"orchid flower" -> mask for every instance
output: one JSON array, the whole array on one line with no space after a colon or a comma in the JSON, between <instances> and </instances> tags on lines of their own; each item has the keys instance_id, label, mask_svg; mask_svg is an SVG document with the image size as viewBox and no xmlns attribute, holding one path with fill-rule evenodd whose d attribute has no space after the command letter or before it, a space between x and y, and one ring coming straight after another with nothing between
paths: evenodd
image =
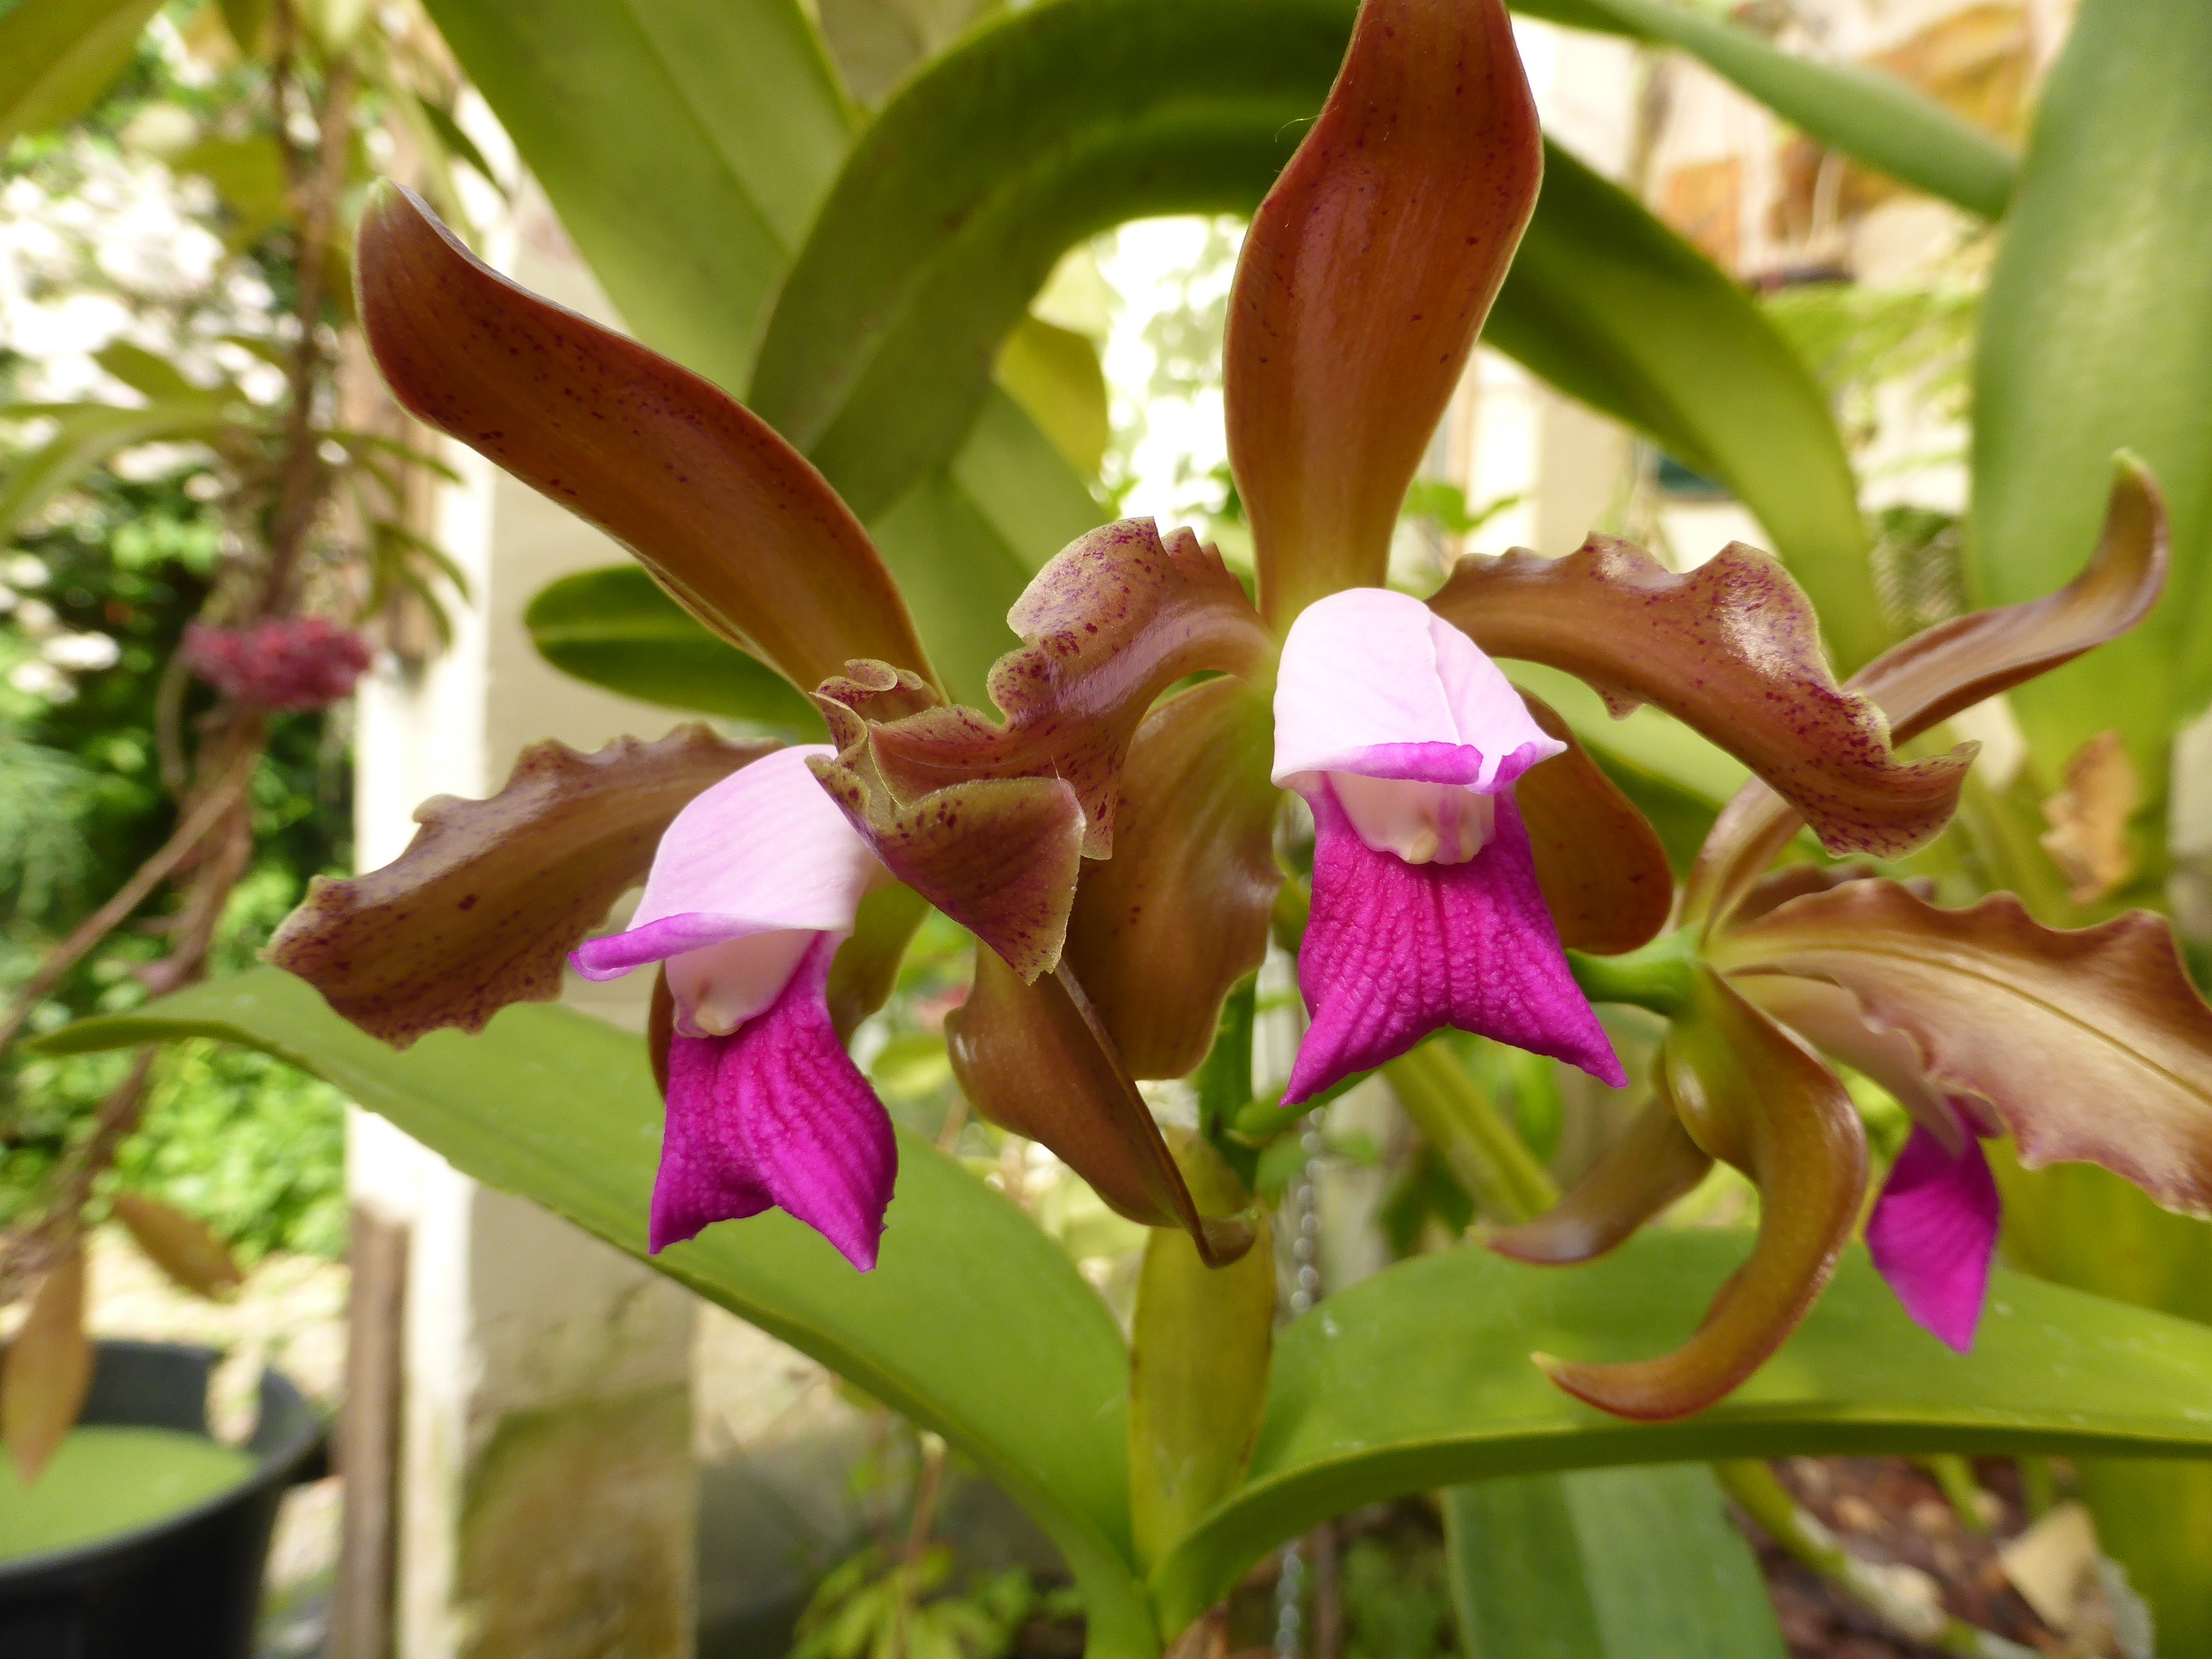
<instances>
[{"instance_id":1,"label":"orchid flower","mask_svg":"<svg viewBox=\"0 0 2212 1659\"><path fill-rule=\"evenodd\" d=\"M2166 922L2142 911L2069 932L2041 925L2010 893L1952 911L1863 866L1767 867L1801 827L1797 811L1754 780L1717 820L1684 887L1681 931L1636 956L1577 964L1593 994L1656 1008L1672 1021L1652 1078L1653 1097L1634 1126L1550 1214L1489 1241L1502 1253L1536 1262L1585 1261L1624 1240L1724 1159L1754 1179L1763 1197L1757 1245L1690 1342L1665 1358L1604 1365L1546 1362L1556 1382L1607 1410L1640 1419L1681 1416L1726 1395L1780 1345L1826 1282L1862 1211L1870 1159L1861 1121L1831 1062L1853 1067L1889 1091L1915 1122L1864 1226L1872 1259L1915 1322L1957 1350L1970 1347L1986 1292L2001 1214L1983 1139L2010 1134L2024 1167L2089 1160L2124 1176L2170 1209L2212 1213L2212 1012L2193 989ZM1880 705L1901 743L2126 631L2151 611L2168 572L2166 515L2151 480L2123 458L2099 548L2076 581L2048 598L1957 618L1906 641L1860 671L1851 687Z\"/></svg>"},{"instance_id":2,"label":"orchid flower","mask_svg":"<svg viewBox=\"0 0 2212 1659\"><path fill-rule=\"evenodd\" d=\"M490 801L430 802L417 840L389 867L314 891L271 952L367 1031L401 1044L441 1025L476 1030L504 1002L557 995L565 956L593 975L661 964L651 1040L670 1109L651 1232L656 1246L773 1203L812 1223L860 1266L872 1258L892 1177L893 1141L839 1039L883 997L924 900L979 940L972 994L947 1024L955 1072L979 1111L1050 1147L1124 1215L1188 1231L1209 1263L1249 1247L1249 1221L1200 1213L1135 1083L1186 1074L1206 1055L1228 990L1262 959L1281 873L1273 843L1287 790L1315 817L1315 894L1298 970L1313 1017L1289 1092L1303 1099L1454 1024L1626 1081L1566 955L1635 951L1666 923L1673 882L1657 837L1550 709L1516 691L1492 658L1523 658L1582 676L1620 713L1649 700L1735 753L1835 854L1902 855L1938 832L1954 806L1969 753L1899 760L1876 700L1832 679L1808 603L1772 558L1736 545L1687 576L1602 537L1569 558L1468 558L1426 603L1385 586L1392 525L1533 207L1542 159L1535 113L1501 0L1366 0L1329 100L1255 218L1236 275L1225 353L1229 453L1254 534L1256 595L1188 532L1129 520L1088 533L1044 567L1008 618L1017 643L989 673L989 711L951 701L867 532L806 460L741 405L678 366L497 277L403 192L380 193L363 218L357 267L367 340L405 406L614 535L700 623L815 697L832 742L810 751L732 746L697 728L586 756L541 745ZM626 932L584 942L641 876L646 895Z\"/></svg>"}]
</instances>

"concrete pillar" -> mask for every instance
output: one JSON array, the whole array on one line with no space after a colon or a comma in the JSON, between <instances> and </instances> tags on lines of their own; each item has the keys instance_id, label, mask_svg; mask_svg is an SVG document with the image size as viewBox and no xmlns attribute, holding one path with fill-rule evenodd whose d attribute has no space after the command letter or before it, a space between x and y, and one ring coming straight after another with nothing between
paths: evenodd
<instances>
[{"instance_id":1,"label":"concrete pillar","mask_svg":"<svg viewBox=\"0 0 2212 1659\"><path fill-rule=\"evenodd\" d=\"M349 1179L357 1201L409 1228L397 1510L396 1659L686 1659L693 1648L696 1485L690 1431L691 1297L670 1282L524 1200L479 1186L380 1120L357 1111L349 1128ZM678 717L582 687L538 660L520 623L530 596L553 577L622 559L614 545L459 446L449 447L464 483L440 491L435 534L471 579L473 603L455 607L452 646L425 664L382 663L360 697L357 829L361 867L395 858L413 831L412 809L433 792L480 796L497 790L521 746L549 736L587 750L623 732L660 736ZM612 312L534 191L499 237L493 259L525 286L606 322ZM594 1011L642 1026L640 993L626 985L592 998Z\"/></svg>"}]
</instances>

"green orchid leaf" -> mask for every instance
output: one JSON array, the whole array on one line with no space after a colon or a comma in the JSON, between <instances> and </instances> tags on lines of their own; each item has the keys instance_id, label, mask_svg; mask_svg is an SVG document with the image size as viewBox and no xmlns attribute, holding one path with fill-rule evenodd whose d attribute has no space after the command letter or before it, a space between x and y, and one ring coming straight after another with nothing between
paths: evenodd
<instances>
[{"instance_id":1,"label":"green orchid leaf","mask_svg":"<svg viewBox=\"0 0 2212 1659\"><path fill-rule=\"evenodd\" d=\"M1131 219L1172 212L1251 211L1273 182L1337 73L1354 9L1344 0L1069 0L1020 12L978 32L909 80L861 136L808 237L767 324L753 391L756 408L802 447L865 515L895 500L945 461L990 390L989 366L1062 252L1083 237ZM1682 460L1722 480L1754 511L1815 603L1847 671L1886 645L1851 470L1823 397L1791 346L1728 276L1626 195L1552 145L1536 212L1486 337L1570 394L1651 435Z\"/></svg>"},{"instance_id":2,"label":"green orchid leaf","mask_svg":"<svg viewBox=\"0 0 2212 1659\"><path fill-rule=\"evenodd\" d=\"M0 20L0 151L17 136L61 127L89 110L130 66L139 37L162 0L23 0Z\"/></svg>"},{"instance_id":3,"label":"green orchid leaf","mask_svg":"<svg viewBox=\"0 0 2212 1659\"><path fill-rule=\"evenodd\" d=\"M819 742L826 735L821 717L808 698L774 670L710 633L636 565L621 565L565 576L538 592L525 610L523 622L539 653L556 668L586 682L650 703L738 720L796 741Z\"/></svg>"},{"instance_id":4,"label":"green orchid leaf","mask_svg":"<svg viewBox=\"0 0 2212 1659\"><path fill-rule=\"evenodd\" d=\"M2096 543L2116 450L2133 450L2157 481L2170 511L2172 573L2165 599L2137 631L2010 694L2049 787L2082 743L2104 729L2121 729L2151 802L2161 797L2171 727L2205 706L2212 680L2212 9L2192 0L2088 0L2040 97L2040 111L1984 305L1975 362L1973 515L1967 550L1980 603L2004 604L2036 598L2065 585Z\"/></svg>"},{"instance_id":5,"label":"green orchid leaf","mask_svg":"<svg viewBox=\"0 0 2212 1659\"><path fill-rule=\"evenodd\" d=\"M1672 1347L1694 1327L1711 1289L1743 1260L1748 1242L1740 1233L1646 1231L1602 1261L1571 1270L1520 1266L1475 1249L1411 1259L1332 1297L1278 1336L1268 1413L1244 1487L1202 1522L1150 1576L1162 1630L1178 1630L1228 1590L1252 1561L1321 1520L1390 1495L1504 1476L1584 1467L1824 1453L2035 1450L2204 1456L2212 1444L2212 1329L2000 1271L1973 1354L1960 1357L1913 1326L1856 1246L1799 1330L1745 1386L1706 1413L1669 1423L1638 1424L1604 1416L1555 1389L1528 1356L1533 1351L1600 1362Z\"/></svg>"},{"instance_id":6,"label":"green orchid leaf","mask_svg":"<svg viewBox=\"0 0 2212 1659\"><path fill-rule=\"evenodd\" d=\"M778 1213L717 1228L651 1259L652 1266L820 1361L956 1445L1033 1511L1059 1545L1084 1590L1096 1654L1148 1659L1158 1647L1131 1569L1126 1472L1128 1350L1107 1308L1059 1248L1008 1203L923 1139L901 1134L899 1178L877 1270L858 1275L819 1236ZM646 1216L661 1135L661 1107L641 1039L585 1015L542 1004L507 1008L476 1038L436 1031L398 1054L342 1020L304 981L267 968L190 989L127 1017L81 1023L49 1040L54 1053L204 1036L253 1046L324 1078L481 1181L525 1195L620 1249L644 1257Z\"/></svg>"},{"instance_id":7,"label":"green orchid leaf","mask_svg":"<svg viewBox=\"0 0 2212 1659\"><path fill-rule=\"evenodd\" d=\"M43 443L16 455L0 476L0 539L10 535L28 519L119 451L145 443L213 436L230 425L224 403L214 394L199 392L158 399L136 408L94 403L0 408L0 418L33 414L55 420L55 430Z\"/></svg>"},{"instance_id":8,"label":"green orchid leaf","mask_svg":"<svg viewBox=\"0 0 2212 1659\"><path fill-rule=\"evenodd\" d=\"M1988 220L2003 215L2018 171L2018 160L2005 145L1895 75L1862 65L1823 62L1778 49L1748 30L1678 0L1512 0L1514 9L1529 16L1681 48L1822 144Z\"/></svg>"},{"instance_id":9,"label":"green orchid leaf","mask_svg":"<svg viewBox=\"0 0 2212 1659\"><path fill-rule=\"evenodd\" d=\"M553 0L523 7L506 0L430 0L431 14L510 135L612 303L639 340L744 397L768 302L847 149L856 116L800 0ZM1011 398L987 386L947 438L941 466L865 503L848 494L906 594L918 628L955 695L979 703L989 664L1014 642L1002 619L1033 571L1105 514L1084 483Z\"/></svg>"},{"instance_id":10,"label":"green orchid leaf","mask_svg":"<svg viewBox=\"0 0 2212 1659\"><path fill-rule=\"evenodd\" d=\"M1466 1651L1490 1659L1783 1659L1786 1651L1762 1576L1749 1546L1725 1514L1721 1494L1708 1467L1687 1464L1506 1477L1448 1490L1443 1503L1454 1602Z\"/></svg>"}]
</instances>

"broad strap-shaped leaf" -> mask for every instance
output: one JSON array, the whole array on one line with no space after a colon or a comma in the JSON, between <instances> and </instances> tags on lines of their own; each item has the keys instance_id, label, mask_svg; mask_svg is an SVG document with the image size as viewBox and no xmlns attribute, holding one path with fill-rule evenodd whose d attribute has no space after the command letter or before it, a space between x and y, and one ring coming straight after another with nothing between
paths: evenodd
<instances>
[{"instance_id":1,"label":"broad strap-shaped leaf","mask_svg":"<svg viewBox=\"0 0 2212 1659\"><path fill-rule=\"evenodd\" d=\"M1500 1254L1523 1262L1561 1265L1590 1261L1617 1247L1704 1178L1714 1159L1684 1129L1670 1094L1661 1088L1576 1184L1551 1208L1532 1221L1492 1233L1484 1242Z\"/></svg>"},{"instance_id":2,"label":"broad strap-shaped leaf","mask_svg":"<svg viewBox=\"0 0 2212 1659\"><path fill-rule=\"evenodd\" d=\"M1279 628L1311 602L1343 588L1383 585L1398 511L1504 278L1536 201L1543 155L1535 108L1502 0L1364 0L1342 69L1314 125L1252 218L1230 297L1224 347L1228 455L1253 533L1261 607Z\"/></svg>"},{"instance_id":3,"label":"broad strap-shaped leaf","mask_svg":"<svg viewBox=\"0 0 2212 1659\"><path fill-rule=\"evenodd\" d=\"M1163 539L1148 519L1106 525L1077 541L1038 574L1008 620L1025 642L993 667L989 690L1004 723L967 707L930 704L876 669L858 665L820 694L839 754L815 768L886 866L1033 979L1059 961L1081 858L1111 858L1119 781L1129 743L1155 698L1193 672L1255 673L1270 661L1275 646L1219 556L1182 530Z\"/></svg>"},{"instance_id":4,"label":"broad strap-shaped leaf","mask_svg":"<svg viewBox=\"0 0 2212 1659\"><path fill-rule=\"evenodd\" d=\"M1095 231L1155 214L1251 211L1273 184L1340 69L1354 14L1348 0L1073 0L1016 11L933 60L901 89L861 136L800 252L770 321L752 398L857 503L894 499L942 464L988 389L988 366L1063 252ZM1779 553L1812 592L1846 670L1885 646L1851 469L1823 395L1796 351L1732 279L1620 189L1551 145L1536 211L1484 333L1490 343L1727 484L1765 523Z\"/></svg>"},{"instance_id":5,"label":"broad strap-shaped leaf","mask_svg":"<svg viewBox=\"0 0 2212 1659\"><path fill-rule=\"evenodd\" d=\"M2011 1133L2029 1168L2067 1160L2092 1161L2127 1177L2170 1209L2212 1214L2212 1015L2191 984L2164 920L2136 911L2088 929L2061 932L2040 926L2012 895L1997 894L1965 910L1941 910L1891 882L1857 881L1795 900L1713 941L1712 960L1732 974L1782 973L1827 980L1852 992L1870 1025L1911 1037L1929 1082L1945 1092L1982 1100Z\"/></svg>"},{"instance_id":6,"label":"broad strap-shaped leaf","mask_svg":"<svg viewBox=\"0 0 2212 1659\"><path fill-rule=\"evenodd\" d=\"M1692 1007L1669 1027L1656 1076L1662 1091L1699 1148L1738 1167L1757 1184L1761 1193L1759 1232L1751 1257L1719 1290L1700 1328L1679 1349L1661 1358L1598 1364L1544 1357L1539 1360L1553 1381L1575 1395L1617 1415L1649 1420L1693 1414L1726 1396L1771 1355L1820 1296L1856 1223L1867 1177L1868 1151L1861 1122L1839 1079L1709 969L1693 969Z\"/></svg>"},{"instance_id":7,"label":"broad strap-shaped leaf","mask_svg":"<svg viewBox=\"0 0 2212 1659\"><path fill-rule=\"evenodd\" d=\"M641 701L747 722L799 742L821 742L823 720L809 698L765 664L712 633L637 566L626 564L576 573L549 584L531 598L522 618L533 645L550 665L576 678Z\"/></svg>"},{"instance_id":8,"label":"broad strap-shaped leaf","mask_svg":"<svg viewBox=\"0 0 2212 1659\"><path fill-rule=\"evenodd\" d=\"M1673 903L1673 879L1664 848L1646 818L1598 764L1561 716L1538 698L1523 694L1531 713L1546 734L1568 745L1567 751L1533 767L1514 786L1514 798L1529 836L1538 882L1564 947L1602 954L1632 951L1654 937L1666 922Z\"/></svg>"},{"instance_id":9,"label":"broad strap-shaped leaf","mask_svg":"<svg viewBox=\"0 0 2212 1659\"><path fill-rule=\"evenodd\" d=\"M1974 363L1972 514L1966 546L1970 590L1987 604L2010 604L2047 594L2067 578L2095 534L2114 451L2132 450L2159 479L2172 516L2174 573L2170 597L2136 635L2014 695L2013 705L2032 748L2048 774L2098 731L2118 725L2153 801L2162 796L2171 727L2203 708L2212 678L2212 288L2193 274L2212 267L2212 9L2186 0L2092 0L2082 5L2039 98L2036 122L1981 316Z\"/></svg>"},{"instance_id":10,"label":"broad strap-shaped leaf","mask_svg":"<svg viewBox=\"0 0 2212 1659\"><path fill-rule=\"evenodd\" d=\"M1688 1464L1509 1476L1452 1488L1443 1495L1448 1563L1465 1650L1489 1659L1784 1659L1786 1654L1757 1560L1729 1516L1722 1494L1708 1467Z\"/></svg>"},{"instance_id":11,"label":"broad strap-shaped leaf","mask_svg":"<svg viewBox=\"0 0 2212 1659\"><path fill-rule=\"evenodd\" d=\"M1686 574L1672 573L1642 549L1615 539L1594 536L1579 552L1555 561L1525 550L1463 558L1430 605L1494 656L1531 659L1576 674L1603 692L1617 715L1648 700L1700 730L1764 777L1804 814L1830 850L1898 856L1932 838L1951 817L1972 750L1909 764L1895 756L1881 712L1869 698L1838 687L1821 655L1814 618L1804 595L1775 560L1739 543Z\"/></svg>"},{"instance_id":12,"label":"broad strap-shaped leaf","mask_svg":"<svg viewBox=\"0 0 2212 1659\"><path fill-rule=\"evenodd\" d=\"M520 289L475 259L412 194L387 188L372 202L362 221L356 265L361 314L369 342L393 392L416 417L462 441L614 537L708 629L761 656L801 688L810 689L855 658L879 659L927 676L930 666L897 590L863 528L810 464L767 425L707 380L628 339Z\"/></svg>"},{"instance_id":13,"label":"broad strap-shaped leaf","mask_svg":"<svg viewBox=\"0 0 2212 1659\"><path fill-rule=\"evenodd\" d=\"M1873 582L1855 478L1826 398L1802 357L1730 276L1624 190L1556 145L1548 150L1544 191L1486 334L1486 342L1565 392L1649 435L1677 459L1723 483L1757 519L1775 549L1814 603L1821 626L1842 671L1851 671L1891 642Z\"/></svg>"},{"instance_id":14,"label":"broad strap-shaped leaf","mask_svg":"<svg viewBox=\"0 0 2212 1659\"><path fill-rule=\"evenodd\" d=\"M1159 1643L1130 1562L1126 1460L1128 1349L1109 1309L1061 1249L1013 1205L923 1137L901 1134L897 1185L876 1270L858 1275L820 1236L780 1213L717 1226L651 1259L648 1264L821 1362L970 1457L1043 1523L1082 1584L1093 1643L1116 1659L1156 1659ZM197 1036L245 1044L310 1070L436 1150L472 1178L522 1195L642 1261L664 1107L636 1036L568 1008L522 1006L503 1011L479 1037L442 1031L398 1054L333 1015L304 982L267 969L200 985L115 1020L80 1024L55 1046L75 1052Z\"/></svg>"},{"instance_id":15,"label":"broad strap-shaped leaf","mask_svg":"<svg viewBox=\"0 0 2212 1659\"><path fill-rule=\"evenodd\" d=\"M1201 1211L1151 1114L1072 973L1064 967L1027 984L994 951L978 951L974 981L969 998L947 1017L946 1032L954 1073L969 1101L989 1120L1045 1145L1085 1179L1115 1212L1149 1226L1179 1227L1188 1233L1210 1267L1233 1261L1251 1248L1255 1233L1250 1216L1206 1215Z\"/></svg>"},{"instance_id":16,"label":"broad strap-shaped leaf","mask_svg":"<svg viewBox=\"0 0 2212 1659\"><path fill-rule=\"evenodd\" d=\"M1229 1591L1253 1560L1317 1523L1393 1494L1507 1475L1579 1467L1825 1453L2033 1451L2160 1456L2212 1446L2203 1379L2212 1369L2212 1329L1999 1271L1974 1353L1958 1356L1914 1326L1858 1248L1850 1249L1827 1292L1778 1355L1732 1396L1696 1417L1657 1424L1610 1420L1553 1389L1526 1355L1540 1349L1601 1361L1660 1348L1693 1326L1709 1290L1743 1262L1748 1241L1731 1232L1648 1230L1603 1261L1571 1269L1527 1267L1473 1248L1412 1258L1335 1294L1278 1336L1267 1418L1244 1485L1153 1569L1150 1583L1162 1629L1177 1629Z\"/></svg>"},{"instance_id":17,"label":"broad strap-shaped leaf","mask_svg":"<svg viewBox=\"0 0 2212 1659\"><path fill-rule=\"evenodd\" d=\"M652 744L624 737L588 755L550 739L524 750L501 791L483 801L436 796L416 810L421 827L398 860L343 882L320 877L270 942L269 960L314 984L336 1011L374 1036L400 1047L441 1026L475 1032L507 1004L558 998L565 958L623 893L642 880L667 825L695 795L778 745L731 744L694 724Z\"/></svg>"},{"instance_id":18,"label":"broad strap-shaped leaf","mask_svg":"<svg viewBox=\"0 0 2212 1659\"><path fill-rule=\"evenodd\" d=\"M1273 853L1273 828L1281 796L1268 778L1272 728L1267 701L1241 681L1226 677L1199 684L1158 704L1137 729L1121 777L1112 858L1083 866L1068 926L1064 956L1132 1076L1141 1078L1181 1077L1205 1059L1229 989L1265 958L1270 908L1283 876Z\"/></svg>"},{"instance_id":19,"label":"broad strap-shaped leaf","mask_svg":"<svg viewBox=\"0 0 2212 1659\"><path fill-rule=\"evenodd\" d=\"M66 125L91 108L130 67L139 38L161 0L23 0L0 21L0 151L18 136Z\"/></svg>"},{"instance_id":20,"label":"broad strap-shaped leaf","mask_svg":"<svg viewBox=\"0 0 2212 1659\"><path fill-rule=\"evenodd\" d=\"M2023 684L2128 633L2149 614L2166 584L2170 560L2168 519L2156 483L2132 456L2119 456L2102 532L2088 561L2066 586L2041 598L1975 613L1929 628L1896 645L1847 682L1847 689L1871 698L1889 717L1892 743L1903 744L1979 701ZM1722 918L1738 903L1795 831L1799 816L1771 789L1755 778L1742 787L1717 821L1687 882L1683 913L1692 920Z\"/></svg>"},{"instance_id":21,"label":"broad strap-shaped leaf","mask_svg":"<svg viewBox=\"0 0 2212 1659\"><path fill-rule=\"evenodd\" d=\"M1826 61L1776 47L1753 31L1678 0L1515 0L1515 11L1575 27L1603 29L1681 48L1822 144L1989 220L2003 216L2018 172L2017 158L2002 144L1907 82L1879 69L1847 62Z\"/></svg>"}]
</instances>

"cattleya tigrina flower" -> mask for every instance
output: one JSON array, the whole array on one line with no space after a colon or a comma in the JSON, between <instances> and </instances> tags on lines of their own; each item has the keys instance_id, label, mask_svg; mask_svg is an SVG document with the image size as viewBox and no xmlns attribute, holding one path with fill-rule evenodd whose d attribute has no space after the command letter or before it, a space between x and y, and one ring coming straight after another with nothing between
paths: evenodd
<instances>
[{"instance_id":1,"label":"cattleya tigrina flower","mask_svg":"<svg viewBox=\"0 0 2212 1659\"><path fill-rule=\"evenodd\" d=\"M1840 689L1824 663L1811 607L1774 559L1738 545L1686 576L1602 537L1568 558L1469 557L1426 604L1384 586L1396 514L1534 206L1542 157L1534 108L1499 0L1367 0L1328 103L1256 215L1235 277L1225 351L1229 452L1256 550L1256 600L1191 534L1125 520L1085 535L1041 570L1008 620L1019 642L989 674L990 712L951 698L867 534L807 462L747 410L695 375L497 277L403 192L380 194L363 220L358 262L361 317L380 365L408 408L613 534L704 624L814 695L831 741L794 748L727 743L698 726L586 755L542 744L490 801L429 802L416 843L387 869L316 888L272 952L364 1029L396 1044L558 992L564 957L595 979L659 963L651 1044L670 1110L650 1233L655 1250L772 1205L791 1211L863 1269L874 1263L898 1156L889 1123L842 1040L883 998L926 900L979 940L973 991L947 1026L959 1081L979 1111L1050 1146L1124 1215L1189 1232L1205 1261L1225 1263L1251 1243L1248 1216L1202 1213L1134 1084L1199 1064L1229 989L1262 960L1282 871L1274 845L1286 789L1312 808L1315 858L1298 978L1312 1017L1285 1100L1302 1101L1454 1025L1627 1082L1569 962L1598 984L1605 957L1645 948L1669 920L1673 884L1655 834L1549 709L1514 690L1492 657L1525 658L1580 675L1620 713L1648 700L1704 731L1763 779L1715 832L1753 876L1802 821L1833 855L1902 856L1935 836L1952 813L1972 751L1905 761L1890 742L2095 642L2138 615L2159 577L2147 554L2117 607L2047 601L2044 629L1977 619L1904 713L1883 684ZM1769 1200L1757 1251L1682 1354L1641 1365L1555 1367L1565 1385L1613 1411L1665 1416L1707 1404L1774 1349L1824 1281L1855 1216L1866 1148L1841 1085L1757 1004L1765 977L1817 990L1870 1030L1898 1024L1849 974L1776 937L1806 904L1848 903L1854 883L1754 915L1733 865L1725 898L1693 901L1719 970L1669 956L1682 990L1653 1111L1559 1214L1501 1241L1531 1259L1573 1260L1617 1241L1719 1156L1748 1170ZM585 940L641 876L644 897L624 932ZM1784 995L1772 1012L1823 1042L1822 1021ZM1943 1151L1972 1147L1959 1118L1930 1120ZM1894 1203L1906 1207L1927 1154L1915 1151Z\"/></svg>"}]
</instances>

